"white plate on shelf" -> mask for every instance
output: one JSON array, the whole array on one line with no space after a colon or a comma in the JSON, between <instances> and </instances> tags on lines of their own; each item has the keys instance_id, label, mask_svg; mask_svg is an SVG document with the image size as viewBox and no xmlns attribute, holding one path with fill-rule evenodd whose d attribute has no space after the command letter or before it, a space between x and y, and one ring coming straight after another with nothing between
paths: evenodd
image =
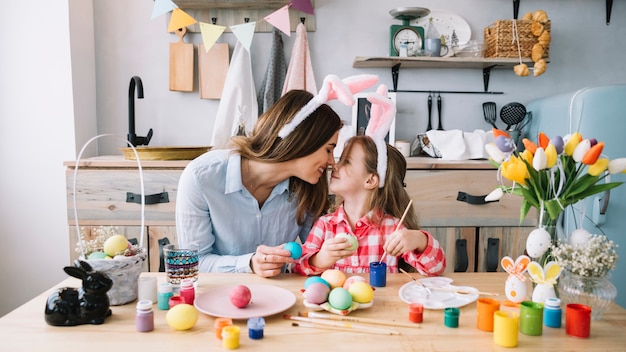
<instances>
[{"instance_id":1,"label":"white plate on shelf","mask_svg":"<svg viewBox=\"0 0 626 352\"><path fill-rule=\"evenodd\" d=\"M250 289L252 297L252 302L244 308L238 308L232 305L229 298L229 293L236 285L221 286L210 289L197 295L194 302L195 307L201 312L208 315L216 317L223 317L235 319L247 319L253 317L265 317L280 313L289 309L296 303L296 296L291 292L285 289L275 286L260 284L245 284Z\"/></svg>"},{"instance_id":2,"label":"white plate on shelf","mask_svg":"<svg viewBox=\"0 0 626 352\"><path fill-rule=\"evenodd\" d=\"M423 278L418 280L425 286L431 288L430 293L423 287L412 281L407 283L400 288L399 293L399 297L406 303L422 303L426 309L441 309L453 307L458 308L469 304L477 300L479 296L477 288L466 286L457 286L451 285L452 279L441 277L434 277L432 278ZM452 290L462 291L462 293L451 291ZM436 288L442 288L447 290L440 290Z\"/></svg>"},{"instance_id":3,"label":"white plate on shelf","mask_svg":"<svg viewBox=\"0 0 626 352\"><path fill-rule=\"evenodd\" d=\"M451 47L453 30L458 39L458 43L468 42L471 38L471 29L467 21L466 21L460 16L451 12L443 10L431 10L430 14L426 16L417 19L417 25L423 27L426 34L430 19L431 17L433 19L433 23L440 35L444 35L448 47Z\"/></svg>"}]
</instances>

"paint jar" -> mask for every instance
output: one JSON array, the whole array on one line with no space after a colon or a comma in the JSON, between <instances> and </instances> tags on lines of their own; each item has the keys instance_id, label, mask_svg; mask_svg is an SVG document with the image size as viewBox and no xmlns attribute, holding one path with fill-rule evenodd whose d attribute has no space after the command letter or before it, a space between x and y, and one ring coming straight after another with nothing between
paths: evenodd
<instances>
[{"instance_id":1,"label":"paint jar","mask_svg":"<svg viewBox=\"0 0 626 352\"><path fill-rule=\"evenodd\" d=\"M160 310L168 310L170 307L169 299L173 296L173 287L169 282L165 282L160 284L158 288L157 301L157 305Z\"/></svg>"},{"instance_id":2,"label":"paint jar","mask_svg":"<svg viewBox=\"0 0 626 352\"><path fill-rule=\"evenodd\" d=\"M386 280L387 264L383 262L370 262L370 285L376 287L386 287Z\"/></svg>"},{"instance_id":3,"label":"paint jar","mask_svg":"<svg viewBox=\"0 0 626 352\"><path fill-rule=\"evenodd\" d=\"M195 290L194 286L193 281L192 279L182 279L180 285L180 295L185 299L185 303L192 305L194 304L195 296Z\"/></svg>"},{"instance_id":4,"label":"paint jar","mask_svg":"<svg viewBox=\"0 0 626 352\"><path fill-rule=\"evenodd\" d=\"M143 276L138 279L138 296L137 301L145 300L149 300L154 303L158 302L157 291L157 278L152 276Z\"/></svg>"},{"instance_id":5,"label":"paint jar","mask_svg":"<svg viewBox=\"0 0 626 352\"><path fill-rule=\"evenodd\" d=\"M500 309L500 301L490 298L479 298L477 301L477 328L483 331L492 332L494 327L494 313Z\"/></svg>"},{"instance_id":6,"label":"paint jar","mask_svg":"<svg viewBox=\"0 0 626 352\"><path fill-rule=\"evenodd\" d=\"M410 321L414 323L422 323L423 321L423 313L424 309L423 304L417 303L411 303L409 306L409 321Z\"/></svg>"},{"instance_id":7,"label":"paint jar","mask_svg":"<svg viewBox=\"0 0 626 352\"><path fill-rule=\"evenodd\" d=\"M238 326L232 325L227 326L223 326L221 334L222 334L222 343L224 348L231 349L236 349L239 347L240 329Z\"/></svg>"},{"instance_id":8,"label":"paint jar","mask_svg":"<svg viewBox=\"0 0 626 352\"><path fill-rule=\"evenodd\" d=\"M136 324L136 330L139 332L148 332L154 330L154 314L152 308L152 301L148 300L139 300L136 306L136 316L135 320Z\"/></svg>"},{"instance_id":9,"label":"paint jar","mask_svg":"<svg viewBox=\"0 0 626 352\"><path fill-rule=\"evenodd\" d=\"M557 328L561 327L562 318L562 314L561 303L560 299L554 297L550 297L545 299L544 304L544 325L548 327Z\"/></svg>"},{"instance_id":10,"label":"paint jar","mask_svg":"<svg viewBox=\"0 0 626 352\"><path fill-rule=\"evenodd\" d=\"M453 328L457 328L459 325L459 320L460 310L457 308L445 308L444 311L444 325L447 327Z\"/></svg>"},{"instance_id":11,"label":"paint jar","mask_svg":"<svg viewBox=\"0 0 626 352\"><path fill-rule=\"evenodd\" d=\"M519 315L517 312L497 310L494 314L494 324L493 335L494 343L503 347L516 347L518 344L518 335Z\"/></svg>"},{"instance_id":12,"label":"paint jar","mask_svg":"<svg viewBox=\"0 0 626 352\"><path fill-rule=\"evenodd\" d=\"M533 336L537 336L542 335L543 317L543 304L535 302L529 301L523 301L520 305L520 332L526 335Z\"/></svg>"},{"instance_id":13,"label":"paint jar","mask_svg":"<svg viewBox=\"0 0 626 352\"><path fill-rule=\"evenodd\" d=\"M169 307L170 309L179 304L187 303L186 302L183 296L178 295L174 295L176 296L172 296L169 300Z\"/></svg>"},{"instance_id":14,"label":"paint jar","mask_svg":"<svg viewBox=\"0 0 626 352\"><path fill-rule=\"evenodd\" d=\"M233 325L232 319L230 318L216 318L215 322L214 323L215 334L216 338L221 339L222 339L222 332L224 327Z\"/></svg>"},{"instance_id":15,"label":"paint jar","mask_svg":"<svg viewBox=\"0 0 626 352\"><path fill-rule=\"evenodd\" d=\"M264 334L264 330L265 322L264 318L260 317L254 317L248 319L247 324L248 330L248 334L249 338L254 339L262 339Z\"/></svg>"},{"instance_id":16,"label":"paint jar","mask_svg":"<svg viewBox=\"0 0 626 352\"><path fill-rule=\"evenodd\" d=\"M566 304L566 333L571 336L579 337L584 338L588 338L590 334L590 329L592 309L588 306L581 304Z\"/></svg>"}]
</instances>

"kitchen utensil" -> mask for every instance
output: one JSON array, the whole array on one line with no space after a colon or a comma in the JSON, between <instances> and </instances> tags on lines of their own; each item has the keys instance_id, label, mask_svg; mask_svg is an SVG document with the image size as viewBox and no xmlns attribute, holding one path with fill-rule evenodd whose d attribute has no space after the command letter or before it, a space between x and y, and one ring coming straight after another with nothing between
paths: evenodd
<instances>
[{"instance_id":1,"label":"kitchen utensil","mask_svg":"<svg viewBox=\"0 0 626 352\"><path fill-rule=\"evenodd\" d=\"M201 99L219 99L221 98L227 73L229 68L229 47L228 43L214 43L207 53L202 42L198 46L198 60L199 82L199 91Z\"/></svg>"},{"instance_id":2,"label":"kitchen utensil","mask_svg":"<svg viewBox=\"0 0 626 352\"><path fill-rule=\"evenodd\" d=\"M484 118L486 122L487 122L497 129L497 127L495 123L497 118L496 103L494 102L484 102L483 105Z\"/></svg>"},{"instance_id":3,"label":"kitchen utensil","mask_svg":"<svg viewBox=\"0 0 626 352\"><path fill-rule=\"evenodd\" d=\"M510 130L511 126L520 123L524 118L526 114L526 110L525 106L520 103L515 102L511 102L503 106L500 112L500 117L503 122L507 124L506 131Z\"/></svg>"},{"instance_id":4,"label":"kitchen utensil","mask_svg":"<svg viewBox=\"0 0 626 352\"><path fill-rule=\"evenodd\" d=\"M532 120L532 112L528 111L530 112L527 112L524 118L521 122L516 125L515 124L514 130L521 131L522 131L527 124Z\"/></svg>"},{"instance_id":5,"label":"kitchen utensil","mask_svg":"<svg viewBox=\"0 0 626 352\"><path fill-rule=\"evenodd\" d=\"M432 95L429 91L428 102L428 124L427 131L430 130L432 130L432 122L431 124L432 116Z\"/></svg>"},{"instance_id":6,"label":"kitchen utensil","mask_svg":"<svg viewBox=\"0 0 626 352\"><path fill-rule=\"evenodd\" d=\"M176 29L176 33L179 38L179 41L175 43L170 43L170 75L169 90L174 91L193 91L194 55L194 47L192 43L185 43L183 39L187 31L186 27Z\"/></svg>"},{"instance_id":7,"label":"kitchen utensil","mask_svg":"<svg viewBox=\"0 0 626 352\"><path fill-rule=\"evenodd\" d=\"M442 126L442 114L441 116L442 110L442 99L439 93L437 95L437 99L438 117L438 130L444 130L444 128Z\"/></svg>"}]
</instances>

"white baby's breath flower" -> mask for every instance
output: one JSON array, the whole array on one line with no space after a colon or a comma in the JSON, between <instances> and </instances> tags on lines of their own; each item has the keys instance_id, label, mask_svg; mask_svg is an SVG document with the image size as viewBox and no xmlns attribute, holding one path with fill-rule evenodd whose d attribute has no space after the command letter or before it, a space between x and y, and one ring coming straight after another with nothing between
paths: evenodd
<instances>
[{"instance_id":1,"label":"white baby's breath flower","mask_svg":"<svg viewBox=\"0 0 626 352\"><path fill-rule=\"evenodd\" d=\"M618 258L617 247L619 246L605 236L596 234L592 234L586 242L582 245L573 246L567 242L563 242L552 246L552 254L557 262L564 268L577 275L589 277L602 277L615 268Z\"/></svg>"}]
</instances>

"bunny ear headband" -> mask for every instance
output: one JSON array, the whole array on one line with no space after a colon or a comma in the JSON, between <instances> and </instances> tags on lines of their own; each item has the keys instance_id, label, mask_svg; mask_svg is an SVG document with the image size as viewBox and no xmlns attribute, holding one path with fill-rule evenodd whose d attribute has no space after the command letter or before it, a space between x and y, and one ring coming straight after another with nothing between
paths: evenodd
<instances>
[{"instance_id":1,"label":"bunny ear headband","mask_svg":"<svg viewBox=\"0 0 626 352\"><path fill-rule=\"evenodd\" d=\"M337 75L328 75L324 80L320 92L307 103L293 118L289 123L285 124L279 132L279 137L283 139L293 132L297 126L301 123L320 106L328 101L337 99L346 105L351 106L354 104L354 94L370 87L378 81L378 76L374 75L357 75L348 77L342 80Z\"/></svg>"},{"instance_id":2,"label":"bunny ear headband","mask_svg":"<svg viewBox=\"0 0 626 352\"><path fill-rule=\"evenodd\" d=\"M367 98L372 104L370 112L370 119L364 135L370 136L375 143L378 152L377 165L377 171L379 175L379 188L384 187L386 175L388 158L385 138L388 133L396 112L395 106L387 96L387 86L383 84L377 88L376 93L370 93Z\"/></svg>"}]
</instances>

